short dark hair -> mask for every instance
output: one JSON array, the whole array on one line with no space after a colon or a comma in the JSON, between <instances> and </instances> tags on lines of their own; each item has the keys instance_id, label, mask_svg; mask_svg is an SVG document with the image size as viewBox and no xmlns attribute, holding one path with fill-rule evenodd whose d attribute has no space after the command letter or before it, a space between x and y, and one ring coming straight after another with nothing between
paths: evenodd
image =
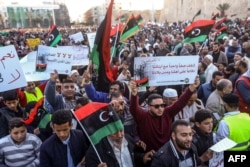
<instances>
[{"instance_id":1,"label":"short dark hair","mask_svg":"<svg viewBox=\"0 0 250 167\"><path fill-rule=\"evenodd\" d=\"M53 123L51 124L55 124L59 125L64 124L68 122L71 126L72 122L72 114L70 110L58 110L54 112L52 116L51 122Z\"/></svg>"},{"instance_id":2,"label":"short dark hair","mask_svg":"<svg viewBox=\"0 0 250 167\"><path fill-rule=\"evenodd\" d=\"M156 93L152 93L154 94L149 95L147 100L147 104L151 104L151 102L155 99L160 99L158 98L162 99L164 98L160 95Z\"/></svg>"},{"instance_id":3,"label":"short dark hair","mask_svg":"<svg viewBox=\"0 0 250 167\"><path fill-rule=\"evenodd\" d=\"M22 118L16 117L14 118L12 118L9 122L9 127L8 125L9 130L11 130L15 128L24 127L26 127L26 125L23 120Z\"/></svg>"},{"instance_id":4,"label":"short dark hair","mask_svg":"<svg viewBox=\"0 0 250 167\"><path fill-rule=\"evenodd\" d=\"M119 91L122 92L123 92L125 88L124 89L124 84L126 84L120 81L115 81L111 83L110 86L115 85L119 85Z\"/></svg>"},{"instance_id":5,"label":"short dark hair","mask_svg":"<svg viewBox=\"0 0 250 167\"><path fill-rule=\"evenodd\" d=\"M18 94L16 90L8 90L10 91L6 91L2 93L2 96L5 102L7 99L8 101L13 100L17 100L18 98Z\"/></svg>"},{"instance_id":6,"label":"short dark hair","mask_svg":"<svg viewBox=\"0 0 250 167\"><path fill-rule=\"evenodd\" d=\"M201 109L196 112L194 117L195 121L195 122L199 122L200 123L205 120L209 118L213 118L212 114L207 110L205 109Z\"/></svg>"},{"instance_id":7,"label":"short dark hair","mask_svg":"<svg viewBox=\"0 0 250 167\"><path fill-rule=\"evenodd\" d=\"M115 92L111 94L110 99L112 100L114 98L119 98L120 96L124 96L122 94L118 92Z\"/></svg>"},{"instance_id":8,"label":"short dark hair","mask_svg":"<svg viewBox=\"0 0 250 167\"><path fill-rule=\"evenodd\" d=\"M215 71L212 73L212 77L213 79L217 76L224 76L222 72L220 71Z\"/></svg>"},{"instance_id":9,"label":"short dark hair","mask_svg":"<svg viewBox=\"0 0 250 167\"><path fill-rule=\"evenodd\" d=\"M173 122L171 129L171 133L174 132L176 133L177 126L191 126L187 121L183 120L177 120Z\"/></svg>"},{"instance_id":10,"label":"short dark hair","mask_svg":"<svg viewBox=\"0 0 250 167\"><path fill-rule=\"evenodd\" d=\"M72 80L70 79L66 79L62 81L62 84L69 83L76 83Z\"/></svg>"},{"instance_id":11,"label":"short dark hair","mask_svg":"<svg viewBox=\"0 0 250 167\"><path fill-rule=\"evenodd\" d=\"M79 105L83 106L89 103L90 101L88 100L90 99L84 96L82 97L81 97L76 100L76 104L81 104Z\"/></svg>"}]
</instances>

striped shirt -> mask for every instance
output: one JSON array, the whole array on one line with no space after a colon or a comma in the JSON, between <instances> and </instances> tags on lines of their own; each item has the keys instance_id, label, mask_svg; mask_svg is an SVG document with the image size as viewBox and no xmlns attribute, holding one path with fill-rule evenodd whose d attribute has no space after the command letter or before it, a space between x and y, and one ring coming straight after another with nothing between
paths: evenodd
<instances>
[{"instance_id":1,"label":"striped shirt","mask_svg":"<svg viewBox=\"0 0 250 167\"><path fill-rule=\"evenodd\" d=\"M7 136L1 139L0 140L0 165L5 164L6 166L15 167L38 167L40 163L39 158L40 151L40 147L42 143L40 139L36 136L32 134L28 133L27 134L25 139L22 143L18 144L14 143L10 135Z\"/></svg>"}]
</instances>

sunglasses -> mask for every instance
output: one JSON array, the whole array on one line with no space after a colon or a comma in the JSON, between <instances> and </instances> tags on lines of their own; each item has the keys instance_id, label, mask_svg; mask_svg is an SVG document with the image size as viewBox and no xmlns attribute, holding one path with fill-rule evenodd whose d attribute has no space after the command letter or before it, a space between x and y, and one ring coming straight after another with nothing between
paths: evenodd
<instances>
[{"instance_id":1,"label":"sunglasses","mask_svg":"<svg viewBox=\"0 0 250 167\"><path fill-rule=\"evenodd\" d=\"M149 106L152 106L157 109L160 107L163 108L167 107L166 106L166 104L164 102L163 104L159 104L151 105Z\"/></svg>"}]
</instances>

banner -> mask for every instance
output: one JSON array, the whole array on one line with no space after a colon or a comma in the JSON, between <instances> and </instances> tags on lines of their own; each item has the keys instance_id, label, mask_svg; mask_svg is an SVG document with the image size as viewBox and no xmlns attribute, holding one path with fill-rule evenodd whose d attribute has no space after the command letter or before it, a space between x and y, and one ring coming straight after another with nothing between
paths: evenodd
<instances>
[{"instance_id":1,"label":"banner","mask_svg":"<svg viewBox=\"0 0 250 167\"><path fill-rule=\"evenodd\" d=\"M80 32L70 35L69 36L70 41L75 43L83 41L84 39L82 32Z\"/></svg>"},{"instance_id":2,"label":"banner","mask_svg":"<svg viewBox=\"0 0 250 167\"><path fill-rule=\"evenodd\" d=\"M12 45L4 47L0 47L0 92L1 92L18 88L23 87L24 87L28 84L27 83L24 76L23 71L20 65L18 56L14 46Z\"/></svg>"},{"instance_id":3,"label":"banner","mask_svg":"<svg viewBox=\"0 0 250 167\"><path fill-rule=\"evenodd\" d=\"M190 84L194 83L195 77L197 76L198 72L198 62L199 56L168 56L163 57L159 56L160 57L135 57L134 68L134 79L137 80L144 80L148 79L149 81L149 86L154 86L173 85Z\"/></svg>"},{"instance_id":4,"label":"banner","mask_svg":"<svg viewBox=\"0 0 250 167\"><path fill-rule=\"evenodd\" d=\"M95 35L96 37L96 32L92 33L87 33L88 41L90 47L90 51L92 51L94 45Z\"/></svg>"},{"instance_id":5,"label":"banner","mask_svg":"<svg viewBox=\"0 0 250 167\"><path fill-rule=\"evenodd\" d=\"M62 50L59 48L55 48L47 46L39 45L38 48L38 50L36 62L36 71L42 72L53 73L54 73L54 70L58 70L56 71L60 74L65 74L69 75L70 74L73 60L73 56L71 52L70 51Z\"/></svg>"},{"instance_id":6,"label":"banner","mask_svg":"<svg viewBox=\"0 0 250 167\"><path fill-rule=\"evenodd\" d=\"M37 53L38 52L34 51L28 54L20 60L21 67L23 71L27 82L35 81L39 81L48 80L50 78L50 74L49 73L36 71L36 59Z\"/></svg>"},{"instance_id":7,"label":"banner","mask_svg":"<svg viewBox=\"0 0 250 167\"><path fill-rule=\"evenodd\" d=\"M27 42L30 48L33 49L37 46L40 45L41 41L40 38L30 38L26 40L28 41Z\"/></svg>"}]
</instances>

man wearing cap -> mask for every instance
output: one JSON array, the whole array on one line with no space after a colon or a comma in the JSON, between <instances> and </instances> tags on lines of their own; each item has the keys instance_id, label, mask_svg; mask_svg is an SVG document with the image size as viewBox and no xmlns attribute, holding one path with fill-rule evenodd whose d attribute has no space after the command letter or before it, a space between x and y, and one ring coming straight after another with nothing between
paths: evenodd
<instances>
[{"instance_id":1,"label":"man wearing cap","mask_svg":"<svg viewBox=\"0 0 250 167\"><path fill-rule=\"evenodd\" d=\"M176 102L178 99L178 95L176 90L171 88L166 88L163 93L163 100L167 107L168 106L169 106Z\"/></svg>"},{"instance_id":2,"label":"man wearing cap","mask_svg":"<svg viewBox=\"0 0 250 167\"><path fill-rule=\"evenodd\" d=\"M224 105L226 112L224 116L220 122L219 123L218 128L216 134L216 140L219 141L226 137L236 142L238 144L237 145L229 150L234 151L242 151L247 150L250 146L250 125L249 127L250 121L250 117L248 113L242 113L238 110L239 104L239 98L236 94L232 93L233 94L227 94L222 97L224 104Z\"/></svg>"},{"instance_id":3,"label":"man wearing cap","mask_svg":"<svg viewBox=\"0 0 250 167\"><path fill-rule=\"evenodd\" d=\"M207 54L204 58L204 62L207 66L206 70L205 71L206 83L208 83L212 80L212 76L213 72L218 71L218 69L213 63L213 58L212 56L208 54L208 56Z\"/></svg>"}]
</instances>

